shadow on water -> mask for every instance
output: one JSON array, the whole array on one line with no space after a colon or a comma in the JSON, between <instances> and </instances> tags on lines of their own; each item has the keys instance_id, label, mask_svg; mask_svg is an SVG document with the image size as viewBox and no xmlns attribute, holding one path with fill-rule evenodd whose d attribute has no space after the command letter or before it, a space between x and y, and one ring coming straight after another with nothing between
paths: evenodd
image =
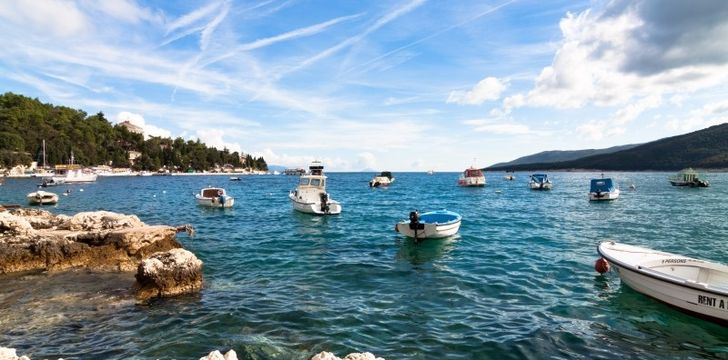
<instances>
[{"instance_id":1,"label":"shadow on water","mask_svg":"<svg viewBox=\"0 0 728 360\"><path fill-rule=\"evenodd\" d=\"M403 239L399 237L396 239L397 251L395 258L398 261L405 261L415 266L430 263L439 260L445 255L453 250L457 241L460 237L458 234L444 239L431 239L417 240L408 237Z\"/></svg>"}]
</instances>

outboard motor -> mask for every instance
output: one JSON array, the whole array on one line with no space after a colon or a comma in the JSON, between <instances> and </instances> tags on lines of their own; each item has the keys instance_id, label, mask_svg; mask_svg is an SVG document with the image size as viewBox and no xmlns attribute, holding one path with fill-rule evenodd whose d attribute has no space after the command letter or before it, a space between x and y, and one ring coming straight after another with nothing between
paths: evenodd
<instances>
[{"instance_id":1,"label":"outboard motor","mask_svg":"<svg viewBox=\"0 0 728 360\"><path fill-rule=\"evenodd\" d=\"M418 240L418 230L424 230L425 226L425 224L419 222L419 212L417 211L414 211L410 212L409 217L410 222L409 224L409 228L414 231L414 238Z\"/></svg>"},{"instance_id":2,"label":"outboard motor","mask_svg":"<svg viewBox=\"0 0 728 360\"><path fill-rule=\"evenodd\" d=\"M328 195L327 193L322 193L320 194L321 210L322 212L327 213L329 212Z\"/></svg>"}]
</instances>

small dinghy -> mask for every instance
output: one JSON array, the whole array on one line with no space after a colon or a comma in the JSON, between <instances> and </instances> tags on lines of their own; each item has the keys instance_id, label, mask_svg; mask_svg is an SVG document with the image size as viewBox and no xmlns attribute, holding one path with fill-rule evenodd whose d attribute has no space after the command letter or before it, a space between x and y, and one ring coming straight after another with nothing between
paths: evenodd
<instances>
[{"instance_id":1,"label":"small dinghy","mask_svg":"<svg viewBox=\"0 0 728 360\"><path fill-rule=\"evenodd\" d=\"M52 205L57 203L59 199L58 195L54 193L39 190L35 192L29 193L26 197L30 205Z\"/></svg>"},{"instance_id":2,"label":"small dinghy","mask_svg":"<svg viewBox=\"0 0 728 360\"><path fill-rule=\"evenodd\" d=\"M234 202L234 198L227 195L225 189L221 188L208 187L200 190L200 193L195 195L196 200L198 205L202 206L222 208L228 208L233 206Z\"/></svg>"},{"instance_id":3,"label":"small dinghy","mask_svg":"<svg viewBox=\"0 0 728 360\"><path fill-rule=\"evenodd\" d=\"M395 225L395 230L405 236L417 239L436 238L444 238L456 234L459 230L462 218L459 214L446 210L440 210L420 214L418 211L414 211L409 214L409 220L403 220Z\"/></svg>"},{"instance_id":4,"label":"small dinghy","mask_svg":"<svg viewBox=\"0 0 728 360\"><path fill-rule=\"evenodd\" d=\"M691 314L728 325L728 266L635 246L606 241L601 243L598 247L598 252L610 264L614 266L623 282L636 291L678 308Z\"/></svg>"}]
</instances>

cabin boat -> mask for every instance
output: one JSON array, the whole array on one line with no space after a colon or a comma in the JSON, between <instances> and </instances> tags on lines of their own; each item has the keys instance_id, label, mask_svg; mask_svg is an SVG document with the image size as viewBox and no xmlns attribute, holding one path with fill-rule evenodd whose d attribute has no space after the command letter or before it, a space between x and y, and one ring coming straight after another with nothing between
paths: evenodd
<instances>
[{"instance_id":1,"label":"cabin boat","mask_svg":"<svg viewBox=\"0 0 728 360\"><path fill-rule=\"evenodd\" d=\"M506 175L503 176L504 180L512 181L515 180L515 177L513 173L511 172L506 172Z\"/></svg>"},{"instance_id":2,"label":"cabin boat","mask_svg":"<svg viewBox=\"0 0 728 360\"><path fill-rule=\"evenodd\" d=\"M598 247L598 253L615 268L623 282L634 290L691 314L724 324L728 324L728 266L641 247L616 243L612 241L604 241Z\"/></svg>"},{"instance_id":3,"label":"cabin boat","mask_svg":"<svg viewBox=\"0 0 728 360\"><path fill-rule=\"evenodd\" d=\"M616 186L611 178L603 178L599 179L592 179L590 184L589 201L600 201L613 200L618 198L620 194L620 189Z\"/></svg>"},{"instance_id":4,"label":"cabin boat","mask_svg":"<svg viewBox=\"0 0 728 360\"><path fill-rule=\"evenodd\" d=\"M241 181L241 178L239 177L229 177L229 180L232 181Z\"/></svg>"},{"instance_id":5,"label":"cabin boat","mask_svg":"<svg viewBox=\"0 0 728 360\"><path fill-rule=\"evenodd\" d=\"M39 186L44 187L49 187L61 185L65 183L64 179L55 179L51 177L52 178L43 178L41 184L37 185Z\"/></svg>"},{"instance_id":6,"label":"cabin boat","mask_svg":"<svg viewBox=\"0 0 728 360\"><path fill-rule=\"evenodd\" d=\"M531 190L548 190L552 189L553 185L547 174L532 174L528 184Z\"/></svg>"},{"instance_id":7,"label":"cabin boat","mask_svg":"<svg viewBox=\"0 0 728 360\"><path fill-rule=\"evenodd\" d=\"M30 205L52 205L57 203L59 199L58 195L54 193L39 190L35 192L29 193L26 197Z\"/></svg>"},{"instance_id":8,"label":"cabin boat","mask_svg":"<svg viewBox=\"0 0 728 360\"><path fill-rule=\"evenodd\" d=\"M323 173L323 166L320 161L315 161L310 165L308 174L302 175L296 188L288 194L294 209L300 212L318 215L335 215L341 213L342 207L340 203L331 199L326 191L326 184L327 178Z\"/></svg>"},{"instance_id":9,"label":"cabin boat","mask_svg":"<svg viewBox=\"0 0 728 360\"><path fill-rule=\"evenodd\" d=\"M200 189L200 193L195 195L195 197L199 206L203 206L219 208L231 208L234 204L234 198L226 194L225 189L221 188L211 187Z\"/></svg>"},{"instance_id":10,"label":"cabin boat","mask_svg":"<svg viewBox=\"0 0 728 360\"><path fill-rule=\"evenodd\" d=\"M442 238L454 235L458 232L461 224L462 217L458 214L454 212L445 210L426 212L421 214L417 211L410 212L408 220L403 220L395 225L395 231L404 235L415 239L438 238Z\"/></svg>"},{"instance_id":11,"label":"cabin boat","mask_svg":"<svg viewBox=\"0 0 728 360\"><path fill-rule=\"evenodd\" d=\"M61 182L68 184L96 182L97 176L94 172L87 171L77 164L74 164L74 157L73 152L71 152L70 163L66 165L55 165L55 175L51 179L56 182Z\"/></svg>"},{"instance_id":12,"label":"cabin boat","mask_svg":"<svg viewBox=\"0 0 728 360\"><path fill-rule=\"evenodd\" d=\"M699 174L691 168L681 170L678 174L672 176L669 180L672 186L678 186L701 187L709 187L709 182L705 180L699 178Z\"/></svg>"},{"instance_id":13,"label":"cabin boat","mask_svg":"<svg viewBox=\"0 0 728 360\"><path fill-rule=\"evenodd\" d=\"M478 169L471 166L463 172L458 180L458 185L465 187L482 187L486 185L486 180L484 175L481 169Z\"/></svg>"},{"instance_id":14,"label":"cabin boat","mask_svg":"<svg viewBox=\"0 0 728 360\"><path fill-rule=\"evenodd\" d=\"M369 186L372 187L388 186L392 183L393 183L395 179L390 171L384 171L382 172L376 176L369 182Z\"/></svg>"}]
</instances>

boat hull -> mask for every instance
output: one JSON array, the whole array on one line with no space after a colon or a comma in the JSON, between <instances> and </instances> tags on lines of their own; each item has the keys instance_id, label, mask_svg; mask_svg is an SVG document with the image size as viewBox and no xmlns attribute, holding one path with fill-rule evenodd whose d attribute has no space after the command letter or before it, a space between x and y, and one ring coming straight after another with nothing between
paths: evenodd
<instances>
[{"instance_id":1,"label":"boat hull","mask_svg":"<svg viewBox=\"0 0 728 360\"><path fill-rule=\"evenodd\" d=\"M45 192L35 192L27 195L26 198L30 205L52 205L57 204L59 198L57 194Z\"/></svg>"},{"instance_id":2,"label":"boat hull","mask_svg":"<svg viewBox=\"0 0 728 360\"><path fill-rule=\"evenodd\" d=\"M342 205L338 202L330 199L327 203L329 208L328 211L321 211L321 202L303 202L296 199L292 193L289 193L289 199L293 206L294 210L304 213L318 215L336 215L340 214L342 210Z\"/></svg>"},{"instance_id":3,"label":"boat hull","mask_svg":"<svg viewBox=\"0 0 728 360\"><path fill-rule=\"evenodd\" d=\"M409 221L404 221L396 224L396 231L408 237L420 239L436 239L448 237L456 234L459 230L461 223L460 219L457 222L449 224L441 224L443 225L425 223L423 230L417 230L417 235L415 238L415 231L409 227Z\"/></svg>"},{"instance_id":4,"label":"boat hull","mask_svg":"<svg viewBox=\"0 0 728 360\"><path fill-rule=\"evenodd\" d=\"M205 198L197 197L196 200L198 205L200 206L218 208L231 208L234 204L234 198L227 196L223 202L219 202L219 198Z\"/></svg>"},{"instance_id":5,"label":"boat hull","mask_svg":"<svg viewBox=\"0 0 728 360\"><path fill-rule=\"evenodd\" d=\"M484 187L486 183L485 177L463 177L458 180L458 186L465 187Z\"/></svg>"},{"instance_id":6,"label":"boat hull","mask_svg":"<svg viewBox=\"0 0 728 360\"><path fill-rule=\"evenodd\" d=\"M619 189L614 191L608 192L603 192L599 193L595 192L590 192L589 195L589 200L592 201L605 201L614 200L618 198L619 198L620 193Z\"/></svg>"},{"instance_id":7,"label":"boat hull","mask_svg":"<svg viewBox=\"0 0 728 360\"><path fill-rule=\"evenodd\" d=\"M529 184L529 188L533 190L551 190L553 186L552 183L542 183L530 182Z\"/></svg>"},{"instance_id":8,"label":"boat hull","mask_svg":"<svg viewBox=\"0 0 728 360\"><path fill-rule=\"evenodd\" d=\"M390 185L394 182L394 178L390 179L386 177L375 177L374 179L370 180L369 185L371 187L385 187Z\"/></svg>"},{"instance_id":9,"label":"boat hull","mask_svg":"<svg viewBox=\"0 0 728 360\"><path fill-rule=\"evenodd\" d=\"M684 311L703 318L728 325L728 291L725 287L728 276L727 268L723 265L710 263L673 254L658 252L643 248L621 245L610 242L604 242L598 246L598 251L616 270L623 282L628 286L636 291ZM618 247L628 253L627 257L619 258L619 253L613 249ZM643 254L643 260L634 261L639 255L632 254ZM715 287L716 282L721 285ZM682 274L679 278L676 274Z\"/></svg>"}]
</instances>

